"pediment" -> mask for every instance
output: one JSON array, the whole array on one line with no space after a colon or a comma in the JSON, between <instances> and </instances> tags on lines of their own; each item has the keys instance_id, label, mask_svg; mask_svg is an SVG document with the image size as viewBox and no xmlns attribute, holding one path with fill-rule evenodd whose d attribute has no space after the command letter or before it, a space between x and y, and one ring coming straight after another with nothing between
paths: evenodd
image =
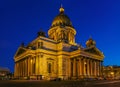
<instances>
[{"instance_id":1,"label":"pediment","mask_svg":"<svg viewBox=\"0 0 120 87\"><path fill-rule=\"evenodd\" d=\"M18 56L26 51L26 48L20 47L19 47L15 55L15 57Z\"/></svg>"},{"instance_id":2,"label":"pediment","mask_svg":"<svg viewBox=\"0 0 120 87\"><path fill-rule=\"evenodd\" d=\"M102 52L97 48L95 47L90 47L92 48L87 48L83 51L93 54L100 56L104 56Z\"/></svg>"}]
</instances>

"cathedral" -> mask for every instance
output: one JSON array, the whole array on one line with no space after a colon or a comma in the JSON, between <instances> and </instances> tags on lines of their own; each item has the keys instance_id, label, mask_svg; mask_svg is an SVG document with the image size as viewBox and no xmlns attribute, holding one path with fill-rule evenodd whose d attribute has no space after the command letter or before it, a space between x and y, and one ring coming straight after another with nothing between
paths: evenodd
<instances>
[{"instance_id":1,"label":"cathedral","mask_svg":"<svg viewBox=\"0 0 120 87\"><path fill-rule=\"evenodd\" d=\"M69 17L65 14L64 9L65 8L61 7L60 6L59 13L53 20L49 30L48 31L48 36L47 38L45 32L41 31L39 31L37 37L31 42L27 45L25 46L23 42L20 47L17 50L14 56L14 60L15 64L14 69L14 75L16 78L25 79L32 79L45 80L49 80L57 78L59 78L63 80L75 79L88 78L96 78L102 75L102 64L104 57L103 53L96 47L96 42L91 38L89 38L86 42L86 47L79 45L75 42L75 39L76 31L72 24L72 23Z\"/></svg>"}]
</instances>

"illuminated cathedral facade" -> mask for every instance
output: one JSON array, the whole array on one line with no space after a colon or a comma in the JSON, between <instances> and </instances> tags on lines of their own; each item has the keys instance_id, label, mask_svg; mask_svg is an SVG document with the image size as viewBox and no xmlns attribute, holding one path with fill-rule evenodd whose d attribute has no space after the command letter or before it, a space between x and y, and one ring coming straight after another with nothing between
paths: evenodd
<instances>
[{"instance_id":1,"label":"illuminated cathedral facade","mask_svg":"<svg viewBox=\"0 0 120 87\"><path fill-rule=\"evenodd\" d=\"M31 42L26 46L23 44L22 43L15 54L14 59L15 65L14 72L14 76L20 78L41 79L48 80L56 78L60 78L65 80L72 79L91 78L95 78L102 75L102 64L104 57L103 53L96 47L96 42L91 38L88 39L88 41L86 41L86 47L82 47L82 46L77 44L75 41L76 30L74 28L68 16L65 14L64 9L62 6L59 10L60 11L58 15L55 17L49 30L48 31L48 37L46 37L45 33L42 31L38 32L38 36Z\"/></svg>"}]
</instances>

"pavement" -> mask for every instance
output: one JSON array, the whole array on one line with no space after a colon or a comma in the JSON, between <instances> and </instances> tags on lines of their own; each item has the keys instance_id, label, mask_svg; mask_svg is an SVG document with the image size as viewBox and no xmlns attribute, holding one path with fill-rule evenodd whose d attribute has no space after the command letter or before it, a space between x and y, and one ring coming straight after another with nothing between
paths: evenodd
<instances>
[{"instance_id":1,"label":"pavement","mask_svg":"<svg viewBox=\"0 0 120 87\"><path fill-rule=\"evenodd\" d=\"M1 79L0 83L0 87L120 87L120 80L110 80L108 81L109 80L104 80L90 81L47 81L33 80L4 80L2 81Z\"/></svg>"},{"instance_id":2,"label":"pavement","mask_svg":"<svg viewBox=\"0 0 120 87\"><path fill-rule=\"evenodd\" d=\"M92 83L90 87L120 87L120 80L113 80L111 81L105 81L95 82L93 85ZM89 86L88 85L88 87L89 87Z\"/></svg>"}]
</instances>

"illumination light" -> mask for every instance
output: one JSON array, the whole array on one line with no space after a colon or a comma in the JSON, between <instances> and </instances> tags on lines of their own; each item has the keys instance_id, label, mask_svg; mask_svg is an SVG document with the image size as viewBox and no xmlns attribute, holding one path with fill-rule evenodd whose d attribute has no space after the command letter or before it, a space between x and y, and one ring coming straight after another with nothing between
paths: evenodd
<instances>
[{"instance_id":1,"label":"illumination light","mask_svg":"<svg viewBox=\"0 0 120 87\"><path fill-rule=\"evenodd\" d=\"M32 60L31 58L31 62L32 64Z\"/></svg>"}]
</instances>

